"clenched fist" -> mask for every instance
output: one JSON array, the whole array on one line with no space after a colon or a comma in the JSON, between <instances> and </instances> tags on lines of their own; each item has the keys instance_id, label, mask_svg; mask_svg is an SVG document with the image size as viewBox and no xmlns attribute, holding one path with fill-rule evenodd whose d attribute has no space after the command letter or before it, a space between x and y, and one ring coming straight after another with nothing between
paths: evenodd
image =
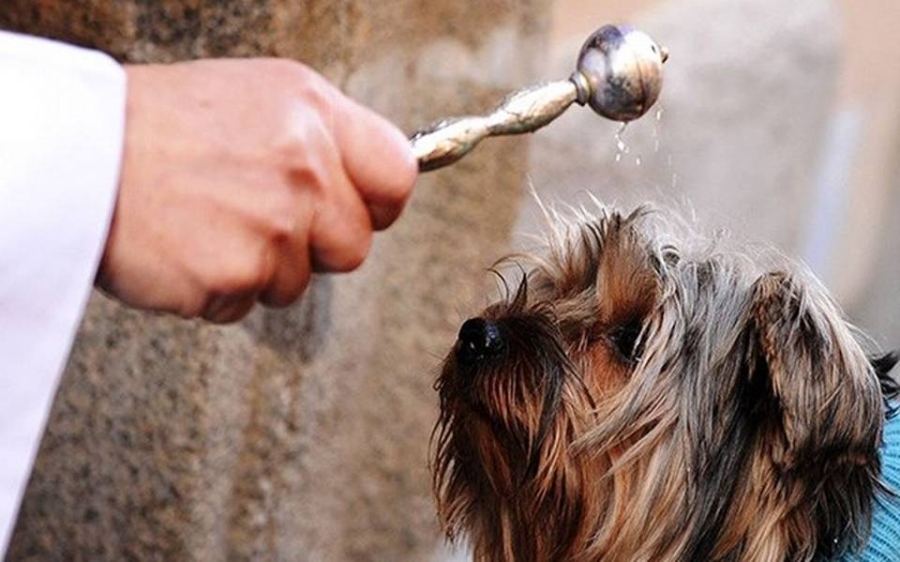
<instances>
[{"instance_id":1,"label":"clenched fist","mask_svg":"<svg viewBox=\"0 0 900 562\"><path fill-rule=\"evenodd\" d=\"M341 272L355 269L366 257L373 231L386 228L399 216L416 178L416 163L406 137L390 123L341 94L316 73L299 63L272 59L212 60L176 64L126 67L128 78L126 137L118 199L98 278L98 285L128 305L225 323L244 317L257 301L270 306L285 306L296 300L307 286L311 272Z\"/></svg>"}]
</instances>

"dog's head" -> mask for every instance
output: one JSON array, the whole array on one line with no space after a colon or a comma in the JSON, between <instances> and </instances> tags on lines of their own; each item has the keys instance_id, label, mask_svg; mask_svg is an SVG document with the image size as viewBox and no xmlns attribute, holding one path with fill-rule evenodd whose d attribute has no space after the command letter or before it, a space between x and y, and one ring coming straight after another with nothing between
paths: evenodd
<instances>
[{"instance_id":1,"label":"dog's head","mask_svg":"<svg viewBox=\"0 0 900 562\"><path fill-rule=\"evenodd\" d=\"M866 537L873 498L879 490L879 446L891 358L870 362L837 307L810 276L782 269L762 271L747 257L685 247L663 233L666 217L642 209L625 216L610 211L580 222L559 221L544 256L517 256L531 266L514 292L463 324L437 383L442 410L435 437L434 480L439 512L449 535L467 534L480 560L805 560L853 546Z\"/></svg>"}]
</instances>

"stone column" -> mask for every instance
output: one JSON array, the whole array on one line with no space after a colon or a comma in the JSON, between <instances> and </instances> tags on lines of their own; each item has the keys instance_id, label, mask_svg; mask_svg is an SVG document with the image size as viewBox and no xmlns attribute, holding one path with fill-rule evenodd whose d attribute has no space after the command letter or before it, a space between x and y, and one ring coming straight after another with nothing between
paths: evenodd
<instances>
[{"instance_id":1,"label":"stone column","mask_svg":"<svg viewBox=\"0 0 900 562\"><path fill-rule=\"evenodd\" d=\"M527 159L527 139L492 140L455 167L423 176L408 210L395 228L377 240L368 263L354 275L317 277L300 304L284 311L258 310L239 326L219 327L130 311L96 294L92 300L59 390L11 544L10 559L271 560L423 560L438 540L427 467L427 448L436 413L433 379L468 305L490 279L483 270L505 249L517 214ZM409 131L444 115L481 110L494 104L507 89L533 79L546 17L543 0L469 2L246 0L206 1L4 0L0 26L103 49L126 62L167 62L209 56L282 56L302 60Z\"/></svg>"}]
</instances>

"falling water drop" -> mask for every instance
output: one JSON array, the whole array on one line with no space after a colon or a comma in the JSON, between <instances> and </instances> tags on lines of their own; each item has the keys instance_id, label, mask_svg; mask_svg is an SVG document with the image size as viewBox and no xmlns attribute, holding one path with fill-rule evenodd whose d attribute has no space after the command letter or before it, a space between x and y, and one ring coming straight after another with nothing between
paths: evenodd
<instances>
[{"instance_id":1,"label":"falling water drop","mask_svg":"<svg viewBox=\"0 0 900 562\"><path fill-rule=\"evenodd\" d=\"M642 157L639 155L638 154L635 158L635 165L639 167L642 165Z\"/></svg>"},{"instance_id":2,"label":"falling water drop","mask_svg":"<svg viewBox=\"0 0 900 562\"><path fill-rule=\"evenodd\" d=\"M654 140L654 153L658 153L660 146L660 124L663 114L663 110L660 106L655 113L655 122L653 125L653 130L652 137Z\"/></svg>"},{"instance_id":3,"label":"falling water drop","mask_svg":"<svg viewBox=\"0 0 900 562\"><path fill-rule=\"evenodd\" d=\"M615 161L620 162L622 158L623 154L628 154L630 150L628 146L623 138L623 134L627 127L628 123L624 122L614 136L616 143L616 150Z\"/></svg>"}]
</instances>

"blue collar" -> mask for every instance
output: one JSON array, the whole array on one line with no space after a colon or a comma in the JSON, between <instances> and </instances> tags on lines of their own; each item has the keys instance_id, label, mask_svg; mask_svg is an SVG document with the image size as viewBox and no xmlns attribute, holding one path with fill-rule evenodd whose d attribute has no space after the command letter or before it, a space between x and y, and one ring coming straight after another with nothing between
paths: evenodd
<instances>
[{"instance_id":1,"label":"blue collar","mask_svg":"<svg viewBox=\"0 0 900 562\"><path fill-rule=\"evenodd\" d=\"M840 560L844 562L900 562L900 498L878 496L874 510L870 538L864 549L858 554L843 556ZM881 481L894 493L900 494L900 411L895 416L887 421L884 428L883 445L881 450L882 472Z\"/></svg>"}]
</instances>

